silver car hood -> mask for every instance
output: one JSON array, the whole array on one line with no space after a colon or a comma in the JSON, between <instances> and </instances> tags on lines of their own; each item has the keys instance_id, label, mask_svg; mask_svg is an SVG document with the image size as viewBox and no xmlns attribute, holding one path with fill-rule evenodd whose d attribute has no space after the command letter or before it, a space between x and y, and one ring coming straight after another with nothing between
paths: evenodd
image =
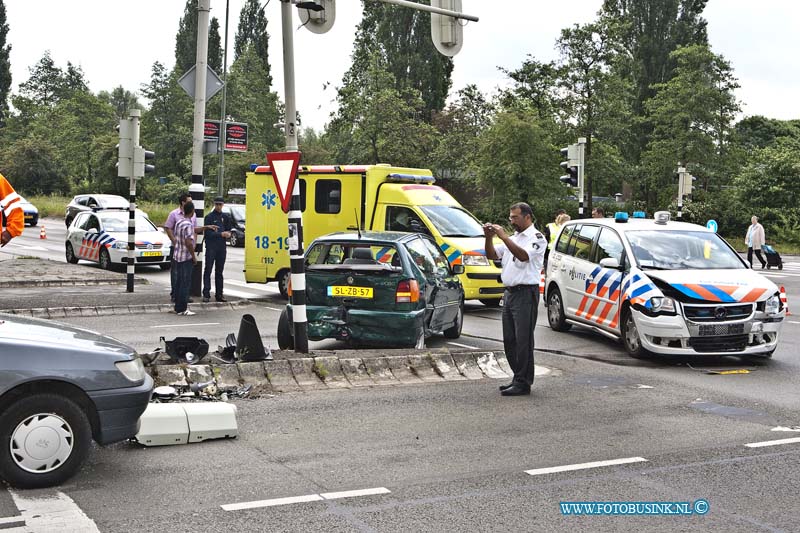
<instances>
[{"instance_id":1,"label":"silver car hood","mask_svg":"<svg viewBox=\"0 0 800 533\"><path fill-rule=\"evenodd\" d=\"M136 352L133 348L113 338L88 330L57 322L0 313L0 346L7 343L22 344L48 345L52 347L62 347L72 351L103 352L113 354L131 356Z\"/></svg>"}]
</instances>

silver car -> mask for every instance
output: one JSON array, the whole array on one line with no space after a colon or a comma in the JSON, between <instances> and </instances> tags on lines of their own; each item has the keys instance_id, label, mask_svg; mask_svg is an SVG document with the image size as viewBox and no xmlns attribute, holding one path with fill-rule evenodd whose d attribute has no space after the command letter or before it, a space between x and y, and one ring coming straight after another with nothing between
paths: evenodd
<instances>
[{"instance_id":1,"label":"silver car","mask_svg":"<svg viewBox=\"0 0 800 533\"><path fill-rule=\"evenodd\" d=\"M141 359L133 348L114 339L91 331L55 322L0 313L0 477L12 485L23 488L39 488L63 483L78 470L86 457L92 440L104 445L134 437L138 430L139 420L150 399L154 381L145 371Z\"/></svg>"}]
</instances>

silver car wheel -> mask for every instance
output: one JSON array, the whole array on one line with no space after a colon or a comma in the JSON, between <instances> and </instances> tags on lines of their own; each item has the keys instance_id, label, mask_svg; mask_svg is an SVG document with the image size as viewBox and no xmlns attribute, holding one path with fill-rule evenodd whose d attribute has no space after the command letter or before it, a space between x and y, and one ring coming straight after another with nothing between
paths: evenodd
<instances>
[{"instance_id":1,"label":"silver car wheel","mask_svg":"<svg viewBox=\"0 0 800 533\"><path fill-rule=\"evenodd\" d=\"M628 312L626 316L625 325L625 341L629 351L633 353L637 352L640 348L640 340L635 321L633 317L632 312Z\"/></svg>"},{"instance_id":2,"label":"silver car wheel","mask_svg":"<svg viewBox=\"0 0 800 533\"><path fill-rule=\"evenodd\" d=\"M30 416L19 424L12 434L10 442L11 455L15 463L22 469L28 472L38 474L50 472L57 469L64 464L72 453L75 438L71 426L61 417L51 413L41 413Z\"/></svg>"}]
</instances>

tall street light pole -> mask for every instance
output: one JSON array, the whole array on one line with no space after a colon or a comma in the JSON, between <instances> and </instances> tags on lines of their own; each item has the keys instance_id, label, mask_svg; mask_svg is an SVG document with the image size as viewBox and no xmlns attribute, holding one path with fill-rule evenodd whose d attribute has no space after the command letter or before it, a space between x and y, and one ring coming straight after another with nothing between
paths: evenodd
<instances>
[{"instance_id":1,"label":"tall street light pole","mask_svg":"<svg viewBox=\"0 0 800 533\"><path fill-rule=\"evenodd\" d=\"M225 149L226 127L226 107L227 85L227 79L228 75L227 70L228 34L229 24L229 4L230 0L226 0L225 29L223 67L223 75L224 83L222 91L221 117L220 122L221 128L218 147L219 151L219 167L217 188L218 194L224 196L223 185L225 166Z\"/></svg>"}]
</instances>

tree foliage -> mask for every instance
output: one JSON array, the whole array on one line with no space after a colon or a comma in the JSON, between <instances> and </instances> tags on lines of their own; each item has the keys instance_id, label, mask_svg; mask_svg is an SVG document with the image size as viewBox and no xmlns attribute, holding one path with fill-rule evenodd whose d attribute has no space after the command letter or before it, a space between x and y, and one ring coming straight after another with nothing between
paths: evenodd
<instances>
[{"instance_id":1,"label":"tree foliage","mask_svg":"<svg viewBox=\"0 0 800 533\"><path fill-rule=\"evenodd\" d=\"M176 37L175 56L175 71L181 76L197 63L197 42L198 4L197 0L187 0L183 16L180 20L179 27ZM215 17L211 17L209 25L208 48L207 64L218 74L222 72L222 47L219 22Z\"/></svg>"},{"instance_id":2,"label":"tree foliage","mask_svg":"<svg viewBox=\"0 0 800 533\"><path fill-rule=\"evenodd\" d=\"M8 115L9 109L8 104L12 81L10 65L10 57L11 45L7 43L7 39L9 28L6 17L6 11L4 1L0 0L0 129L4 126Z\"/></svg>"},{"instance_id":3,"label":"tree foliage","mask_svg":"<svg viewBox=\"0 0 800 533\"><path fill-rule=\"evenodd\" d=\"M249 47L261 62L261 69L265 77L262 81L266 86L268 91L272 85L271 71L268 57L269 43L269 36L267 30L267 20L260 0L246 0L240 12L239 22L234 44L235 59L239 59Z\"/></svg>"}]
</instances>

